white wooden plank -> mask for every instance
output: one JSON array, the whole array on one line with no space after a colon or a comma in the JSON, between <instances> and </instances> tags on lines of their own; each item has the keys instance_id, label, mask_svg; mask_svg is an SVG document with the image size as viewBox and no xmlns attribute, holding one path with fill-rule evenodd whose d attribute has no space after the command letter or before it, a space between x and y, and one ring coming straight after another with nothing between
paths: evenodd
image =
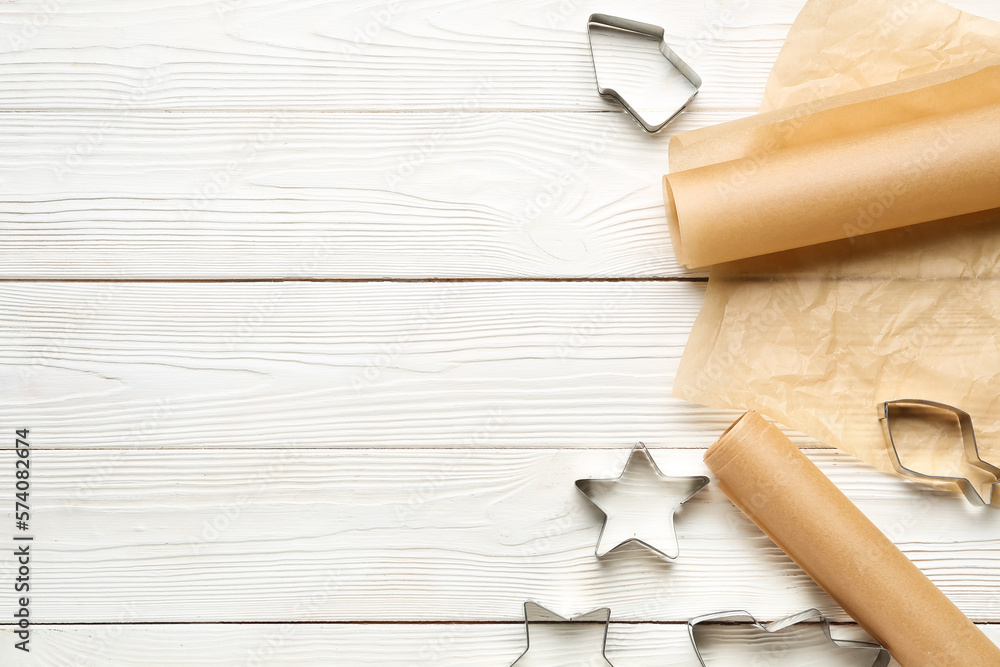
<instances>
[{"instance_id":1,"label":"white wooden plank","mask_svg":"<svg viewBox=\"0 0 1000 667\"><path fill-rule=\"evenodd\" d=\"M500 107L485 103L499 90L492 80L480 80L464 101L442 114L350 114L341 118L278 112L249 115L136 115L138 109L162 107L134 101L96 104L105 114L0 114L0 247L4 248L0 278L219 278L636 277L694 275L679 268L670 249L658 180L665 171L668 134L741 116L755 108L767 69L761 66L759 75L720 80L715 98L710 83L691 112L662 137L647 138L621 114L482 114ZM153 48L145 39L187 39L199 12L215 12L222 24L238 15L251 22L268 15L272 32L282 26L315 27L316 4L247 5L159 6L144 12L47 0L48 4L17 3L0 6L0 21L7 20L9 38L41 15L46 23L22 46L0 54L0 85L67 96L73 85L38 85L46 77L20 70L29 54L58 59L60 49L121 59L130 75L112 75L116 83L143 72L140 63ZM753 4L732 0L731 5L682 7L668 25L696 24L692 57L746 23L748 30L775 30L775 12L793 15L798 2ZM449 14L472 35L482 33L482 17L499 11L487 4ZM395 56L379 57L397 72L388 93L433 88L425 79L402 75ZM524 14L584 10L582 3L548 4L509 11L522 30ZM440 1L398 11L422 26L439 20ZM73 66L45 61L51 73L70 69L72 81L85 81L86 58L72 58ZM744 62L744 41L726 41L722 62ZM360 20L380 7L344 5L335 9ZM87 41L107 36L116 23L117 49L87 46ZM78 96L39 108L80 108ZM542 75L564 74L546 60L536 60ZM990 12L985 0L966 0L965 8ZM19 107L12 89L4 97L7 109ZM636 4L637 15L666 8ZM752 96L739 92L746 81L755 81ZM443 69L465 77L469 67ZM248 63L229 63L250 72ZM353 61L335 71L352 71ZM254 100L268 97L254 88ZM275 17L297 15L287 23ZM283 88L277 98L292 98Z\"/></svg>"},{"instance_id":2,"label":"white wooden plank","mask_svg":"<svg viewBox=\"0 0 1000 667\"><path fill-rule=\"evenodd\" d=\"M704 284L664 282L548 283L514 281L497 283L8 283L0 286L0 363L4 393L0 418L37 428L45 447L477 447L624 446L643 439L677 447L708 446L738 413L699 407L671 397L672 378L704 293Z\"/></svg>"},{"instance_id":3,"label":"white wooden plank","mask_svg":"<svg viewBox=\"0 0 1000 667\"><path fill-rule=\"evenodd\" d=\"M672 251L663 206L661 178L667 171L667 137L644 137L620 114L206 114L45 114L0 114L0 278L205 279L259 278L604 277L696 275L679 268Z\"/></svg>"},{"instance_id":4,"label":"white wooden plank","mask_svg":"<svg viewBox=\"0 0 1000 667\"><path fill-rule=\"evenodd\" d=\"M464 109L610 109L597 95L585 28L589 14L609 10L600 0L522 0L518 2L437 0L412 1L222 0L203 2L33 0L2 5L0 16L0 98L7 109L132 108L163 109ZM704 76L706 84L695 107L755 109L759 102L767 75L802 0L727 0L717 3L692 3L635 0L615 4L615 13L664 26L670 43ZM998 19L1000 12L993 0L960 0L956 5ZM497 91L486 100L477 92L486 82Z\"/></svg>"},{"instance_id":5,"label":"white wooden plank","mask_svg":"<svg viewBox=\"0 0 1000 667\"><path fill-rule=\"evenodd\" d=\"M816 604L837 615L830 602L714 490L685 509L681 561L670 566L634 553L601 566L589 553L599 524L571 488L572 477L613 472L625 450L501 450L496 447L621 447L642 438L654 446L703 447L734 417L669 399L674 367L701 298L701 286L660 284L538 285L135 285L103 283L1 286L0 424L29 423L38 437L39 610L45 620L115 624L41 627L32 664L248 664L277 637L281 650L265 664L377 664L508 664L524 647L519 602L530 596L569 612L609 603L627 619L675 619L737 605L771 619ZM344 49L385 5L354 2L72 3L0 5L0 95L4 109L49 110L28 115L0 114L0 278L155 278L606 277L679 275L662 226L658 185L666 138L645 139L620 114L488 113L497 110L613 110L596 96L582 27L589 3L407 2L356 52ZM980 621L998 619L996 520L960 501L877 473L828 451L810 453L958 604ZM781 38L800 2L744 3L625 3L614 11L667 25L672 39L710 81L679 130L747 113L755 107ZM614 624L609 654L617 664L690 664L682 626ZM460 625L130 625L147 620L458 620ZM610 128L622 133L579 173L573 166L586 137L602 136ZM527 225L524 210L568 173L571 185ZM698 473L699 451L656 452L657 459ZM420 115L268 113L274 109L313 111L422 110ZM372 451L300 448L416 446L461 449ZM958 5L1000 17L996 2L964 0ZM0 638L0 664L16 660L7 634ZM197 109L256 109L257 113L204 114ZM22 43L12 39L34 21L41 28ZM178 118L140 110L196 110ZM233 159L239 167L222 186L217 182ZM727 6L740 10L715 27Z\"/></svg>"},{"instance_id":6,"label":"white wooden plank","mask_svg":"<svg viewBox=\"0 0 1000 667\"><path fill-rule=\"evenodd\" d=\"M613 108L597 95L585 27L588 15L609 9L597 0L523 0L519 2L435 0L412 1L220 0L205 2L39 0L4 4L0 10L0 97L8 109L142 108L149 109L215 109L413 110L494 109L599 110ZM671 3L637 0L616 5L615 13L665 26L670 43L699 70L707 82L697 106L753 109L760 101L764 79L803 0L776 0L765 3L731 0L721 3ZM486 98L479 93L484 82L495 91Z\"/></svg>"},{"instance_id":7,"label":"white wooden plank","mask_svg":"<svg viewBox=\"0 0 1000 667\"><path fill-rule=\"evenodd\" d=\"M289 667L328 665L335 661L338 666L397 665L436 667L467 667L471 665L506 665L513 662L525 646L525 632L520 624L431 624L409 625L391 624L351 625L311 624L199 625L131 625L37 626L32 634L30 659L15 650L10 629L0 629L0 659L7 665L115 667L160 667L165 664L198 667L283 665ZM609 624L607 656L616 667L693 667L697 665L684 625ZM839 639L860 638L863 634L851 626L837 626L833 635ZM1000 642L1000 627L987 625L980 627L996 641ZM772 640L759 643L761 652L782 649Z\"/></svg>"},{"instance_id":8,"label":"white wooden plank","mask_svg":"<svg viewBox=\"0 0 1000 667\"><path fill-rule=\"evenodd\" d=\"M0 5L0 98L5 109L178 109L439 110L607 110L615 107L597 96L585 27L588 15L609 10L600 0L477 0L472 2L453 0L217 0L195 3L184 0L26 0ZM790 26L805 0L729 0L701 3L631 0L615 4L615 13L664 26L669 43L702 74L706 83L692 109L754 109L760 104L764 83ZM1000 7L993 0L950 0L949 4L999 21ZM484 84L494 91L484 97Z\"/></svg>"},{"instance_id":9,"label":"white wooden plank","mask_svg":"<svg viewBox=\"0 0 1000 667\"><path fill-rule=\"evenodd\" d=\"M252 621L518 621L523 600L535 600L565 615L607 605L619 621L685 621L693 615L728 609L746 609L763 619L776 619L814 605L841 622L850 619L720 493L714 484L687 503L676 518L681 556L671 563L640 548L627 548L598 560L594 552L603 516L575 489L575 479L617 475L629 451L624 449L313 450L36 450L33 456L32 517L32 616L38 623L120 622L125 609L133 622ZM975 621L995 618L1000 574L1000 513L970 507L961 495L935 491L883 473L830 450L806 450L828 475ZM668 475L707 474L700 450L653 450L656 461ZM13 578L13 551L0 551L0 582ZM0 454L0 469L11 469L13 453ZM45 446L44 434L31 430L34 447ZM3 476L2 488L12 493L13 477Z\"/></svg>"}]
</instances>

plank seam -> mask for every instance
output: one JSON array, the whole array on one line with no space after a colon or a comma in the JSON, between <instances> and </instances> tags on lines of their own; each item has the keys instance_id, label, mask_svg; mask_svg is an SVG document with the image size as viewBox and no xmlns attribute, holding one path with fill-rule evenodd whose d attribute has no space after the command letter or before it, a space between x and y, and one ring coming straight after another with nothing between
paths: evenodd
<instances>
[{"instance_id":1,"label":"plank seam","mask_svg":"<svg viewBox=\"0 0 1000 667\"><path fill-rule=\"evenodd\" d=\"M126 283L131 284L186 283L196 284L207 283L340 283L356 284L363 283L500 283L515 282L538 283L633 283L708 282L708 276L653 276L649 277L482 277L456 278L407 278L395 277L373 278L187 278L151 278L129 279L101 278L0 278L0 283Z\"/></svg>"}]
</instances>

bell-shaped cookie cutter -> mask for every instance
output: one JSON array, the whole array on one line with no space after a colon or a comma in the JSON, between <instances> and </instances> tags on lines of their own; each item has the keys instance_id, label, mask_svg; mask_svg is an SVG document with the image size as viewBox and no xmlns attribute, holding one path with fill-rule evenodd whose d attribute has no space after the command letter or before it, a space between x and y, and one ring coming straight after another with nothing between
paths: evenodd
<instances>
[{"instance_id":1,"label":"bell-shaped cookie cutter","mask_svg":"<svg viewBox=\"0 0 1000 667\"><path fill-rule=\"evenodd\" d=\"M665 32L662 27L633 20L599 13L595 13L588 18L588 37L599 95L613 98L649 133L657 133L683 111L698 93L703 82L702 78L665 42ZM646 118L619 93L615 89L601 85L597 69L597 61L594 51L592 31L595 25L608 27L627 32L648 36L659 40L659 50L664 56L694 87L693 93L667 118L661 122L653 122Z\"/></svg>"},{"instance_id":2,"label":"bell-shaped cookie cutter","mask_svg":"<svg viewBox=\"0 0 1000 667\"><path fill-rule=\"evenodd\" d=\"M854 649L871 651L873 655L872 667L887 667L890 662L890 654L886 649L876 644L852 640L833 639L829 621L819 610L813 608L765 625L756 620L750 613L740 610L711 613L691 619L687 624L689 636L696 655L702 667L708 667L700 650L695 635L695 627L701 623L718 622L730 623L737 622L748 623L759 630L770 633L775 633L799 624L808 624L802 630L812 631L817 624L831 644L831 650Z\"/></svg>"},{"instance_id":3,"label":"bell-shaped cookie cutter","mask_svg":"<svg viewBox=\"0 0 1000 667\"><path fill-rule=\"evenodd\" d=\"M972 418L967 412L946 404L928 400L916 399L897 399L882 403L879 407L879 415L890 460L894 468L902 475L915 478L951 482L957 485L970 503L976 506L985 506L1000 507L1000 495L997 491L997 486L1000 482L1000 468L984 461L979 454ZM899 451L893 437L892 426L893 416L902 411L916 408L929 408L953 415L957 418L960 425L966 462L971 466L983 471L992 476L995 481L990 484L990 491L988 498L983 498L975 484L968 478L932 474L920 472L907 467L902 464Z\"/></svg>"}]
</instances>

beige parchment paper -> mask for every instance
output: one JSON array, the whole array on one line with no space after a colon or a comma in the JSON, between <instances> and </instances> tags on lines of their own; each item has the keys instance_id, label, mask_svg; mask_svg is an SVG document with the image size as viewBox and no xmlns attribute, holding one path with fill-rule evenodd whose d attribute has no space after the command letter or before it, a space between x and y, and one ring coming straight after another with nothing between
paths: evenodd
<instances>
[{"instance_id":1,"label":"beige parchment paper","mask_svg":"<svg viewBox=\"0 0 1000 667\"><path fill-rule=\"evenodd\" d=\"M968 65L811 102L675 136L671 143L671 174L664 177L664 198L675 251L682 264L696 268L1000 207L1000 63L994 58L991 65Z\"/></svg>"},{"instance_id":2,"label":"beige parchment paper","mask_svg":"<svg viewBox=\"0 0 1000 667\"><path fill-rule=\"evenodd\" d=\"M885 470L892 470L875 410L879 402L900 398L924 398L954 405L972 414L984 459L1000 462L1000 213L995 209L835 241L712 267L705 303L689 339L674 385L675 396L713 406L755 410ZM810 0L792 27L767 85L764 108L773 111L810 103L820 110L841 108L826 98L856 94L855 102L887 98L886 90L904 95L936 85L973 92L968 79L996 70L990 61L1000 56L1000 25L932 0ZM911 467L948 474L961 473L964 468L960 448L928 447L903 462ZM670 154L672 172L698 163L711 145L680 135Z\"/></svg>"},{"instance_id":3,"label":"beige parchment paper","mask_svg":"<svg viewBox=\"0 0 1000 667\"><path fill-rule=\"evenodd\" d=\"M779 430L755 412L748 412L729 428L705 453L705 462L719 480L719 488L793 560L904 667L996 667L1000 662L1000 650Z\"/></svg>"}]
</instances>

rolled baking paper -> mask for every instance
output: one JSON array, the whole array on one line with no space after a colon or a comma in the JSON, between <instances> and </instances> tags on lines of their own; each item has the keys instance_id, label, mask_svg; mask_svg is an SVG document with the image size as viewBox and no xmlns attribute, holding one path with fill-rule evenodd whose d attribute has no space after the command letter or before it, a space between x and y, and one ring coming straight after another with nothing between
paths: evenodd
<instances>
[{"instance_id":1,"label":"rolled baking paper","mask_svg":"<svg viewBox=\"0 0 1000 667\"><path fill-rule=\"evenodd\" d=\"M934 73L674 136L670 149L672 173L664 177L664 197L671 236L679 262L691 269L1000 207L1000 65L978 64Z\"/></svg>"},{"instance_id":2,"label":"rolled baking paper","mask_svg":"<svg viewBox=\"0 0 1000 667\"><path fill-rule=\"evenodd\" d=\"M1000 663L1000 650L775 426L753 411L745 413L706 451L705 462L718 478L721 491L735 504L855 620L904 667L997 667Z\"/></svg>"}]
</instances>

